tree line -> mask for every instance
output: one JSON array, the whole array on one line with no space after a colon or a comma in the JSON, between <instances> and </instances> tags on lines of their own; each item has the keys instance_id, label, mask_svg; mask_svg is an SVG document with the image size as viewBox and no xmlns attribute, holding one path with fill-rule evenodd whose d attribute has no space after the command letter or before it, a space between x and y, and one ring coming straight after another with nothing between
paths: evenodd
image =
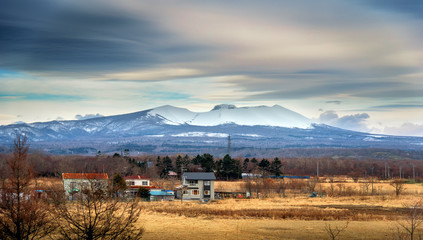
<instances>
[{"instance_id":1,"label":"tree line","mask_svg":"<svg viewBox=\"0 0 423 240\"><path fill-rule=\"evenodd\" d=\"M419 160L397 159L399 160L362 159L330 157L306 158L288 158L282 157L270 159L266 158L234 158L228 155L219 158L207 153L201 155L191 156L183 154L166 156L149 155L137 156L122 156L118 153L111 155L83 156L53 155L39 152L28 153L28 162L32 167L34 174L38 177L61 177L61 173L68 172L89 172L108 173L110 177L118 173L122 176L140 174L152 178L167 178L169 171L173 171L179 176L184 172L215 172L217 178L223 180L241 179L241 173L249 173L280 176L278 175L323 176L331 176L342 175L354 178L374 176L380 179L405 178L417 180L423 177L423 162ZM12 154L0 154L0 170L4 173L6 160Z\"/></svg>"}]
</instances>

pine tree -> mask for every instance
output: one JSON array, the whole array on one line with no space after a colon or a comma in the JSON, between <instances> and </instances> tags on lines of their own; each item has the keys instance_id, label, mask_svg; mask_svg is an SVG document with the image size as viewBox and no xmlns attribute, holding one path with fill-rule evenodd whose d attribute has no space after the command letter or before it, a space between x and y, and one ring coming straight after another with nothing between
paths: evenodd
<instances>
[{"instance_id":1,"label":"pine tree","mask_svg":"<svg viewBox=\"0 0 423 240\"><path fill-rule=\"evenodd\" d=\"M262 159L259 164L258 167L259 165L260 169L263 173L263 175L270 172L270 162L266 159Z\"/></svg>"},{"instance_id":2,"label":"pine tree","mask_svg":"<svg viewBox=\"0 0 423 240\"><path fill-rule=\"evenodd\" d=\"M203 171L208 172L212 172L214 167L214 160L212 155L207 153L205 154L203 154L200 159L200 164L203 169Z\"/></svg>"},{"instance_id":3,"label":"pine tree","mask_svg":"<svg viewBox=\"0 0 423 240\"><path fill-rule=\"evenodd\" d=\"M243 164L243 172L247 172L249 163L250 162L249 158L245 158Z\"/></svg>"},{"instance_id":4,"label":"pine tree","mask_svg":"<svg viewBox=\"0 0 423 240\"><path fill-rule=\"evenodd\" d=\"M270 170L271 174L275 175L276 176L281 176L282 174L281 168L282 166L282 162L276 157L273 162L272 162L270 166Z\"/></svg>"}]
</instances>

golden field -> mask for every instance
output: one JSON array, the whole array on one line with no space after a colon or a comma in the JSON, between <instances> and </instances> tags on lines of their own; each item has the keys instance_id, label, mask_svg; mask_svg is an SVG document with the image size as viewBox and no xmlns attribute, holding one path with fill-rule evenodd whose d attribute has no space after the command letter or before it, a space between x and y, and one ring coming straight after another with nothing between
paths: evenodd
<instances>
[{"instance_id":1,"label":"golden field","mask_svg":"<svg viewBox=\"0 0 423 240\"><path fill-rule=\"evenodd\" d=\"M259 199L226 199L205 203L176 201L172 202L142 202L143 211L140 221L140 225L146 230L143 239L298 239L330 239L325 227L331 226L331 228L345 226L348 222L348 227L340 234L338 239L400 239L398 231L399 223L404 223L409 213L409 207L419 201L423 195L423 186L419 184L406 184L406 189L403 194L398 197L394 196L394 188L387 182L378 181L373 187L378 189L378 195L373 195L311 198L305 193L293 193L287 189L287 198L271 197ZM216 182L216 188L222 187L236 189L241 182ZM344 186L353 188L359 191L363 184L343 181ZM322 189L330 189L330 182L320 183ZM416 232L416 239L423 234L423 227Z\"/></svg>"}]
</instances>

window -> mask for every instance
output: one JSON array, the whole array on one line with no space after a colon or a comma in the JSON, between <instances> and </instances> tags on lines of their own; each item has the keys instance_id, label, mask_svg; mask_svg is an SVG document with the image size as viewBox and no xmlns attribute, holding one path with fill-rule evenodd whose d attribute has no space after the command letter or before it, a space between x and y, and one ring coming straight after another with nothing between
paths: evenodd
<instances>
[{"instance_id":1,"label":"window","mask_svg":"<svg viewBox=\"0 0 423 240\"><path fill-rule=\"evenodd\" d=\"M199 190L192 190L192 195L199 195Z\"/></svg>"},{"instance_id":2,"label":"window","mask_svg":"<svg viewBox=\"0 0 423 240\"><path fill-rule=\"evenodd\" d=\"M198 181L199 180L190 180L189 183L190 186L194 186L197 185Z\"/></svg>"},{"instance_id":3,"label":"window","mask_svg":"<svg viewBox=\"0 0 423 240\"><path fill-rule=\"evenodd\" d=\"M210 186L210 181L204 181L204 186Z\"/></svg>"},{"instance_id":4,"label":"window","mask_svg":"<svg viewBox=\"0 0 423 240\"><path fill-rule=\"evenodd\" d=\"M205 190L204 193L204 195L210 195L210 190Z\"/></svg>"},{"instance_id":5,"label":"window","mask_svg":"<svg viewBox=\"0 0 423 240\"><path fill-rule=\"evenodd\" d=\"M135 185L135 181L130 181L130 185L133 186Z\"/></svg>"},{"instance_id":6,"label":"window","mask_svg":"<svg viewBox=\"0 0 423 240\"><path fill-rule=\"evenodd\" d=\"M142 181L142 186L148 186L148 184L149 186L148 181Z\"/></svg>"}]
</instances>

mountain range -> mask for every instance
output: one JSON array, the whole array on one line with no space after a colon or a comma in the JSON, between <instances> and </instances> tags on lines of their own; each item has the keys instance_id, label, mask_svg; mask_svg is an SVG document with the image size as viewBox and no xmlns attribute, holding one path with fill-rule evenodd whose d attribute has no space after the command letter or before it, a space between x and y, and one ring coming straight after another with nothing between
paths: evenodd
<instances>
[{"instance_id":1,"label":"mountain range","mask_svg":"<svg viewBox=\"0 0 423 240\"><path fill-rule=\"evenodd\" d=\"M197 154L206 152L218 155L229 153L235 156L268 156L279 155L292 156L309 152L309 155L326 155L334 152L343 152L348 155L352 149L374 149L370 154L379 154L383 151L409 157L421 152L423 147L423 138L419 137L393 136L372 134L347 130L316 123L300 114L280 106L237 107L233 105L223 104L215 106L210 112L195 113L183 108L174 107L168 105L133 113L80 120L57 121L28 123L22 123L0 126L0 145L5 152L12 143L16 133L21 132L26 134L33 148L56 154L95 154L99 151L106 153L119 152L127 148L132 154L172 154L176 153Z\"/></svg>"}]
</instances>

